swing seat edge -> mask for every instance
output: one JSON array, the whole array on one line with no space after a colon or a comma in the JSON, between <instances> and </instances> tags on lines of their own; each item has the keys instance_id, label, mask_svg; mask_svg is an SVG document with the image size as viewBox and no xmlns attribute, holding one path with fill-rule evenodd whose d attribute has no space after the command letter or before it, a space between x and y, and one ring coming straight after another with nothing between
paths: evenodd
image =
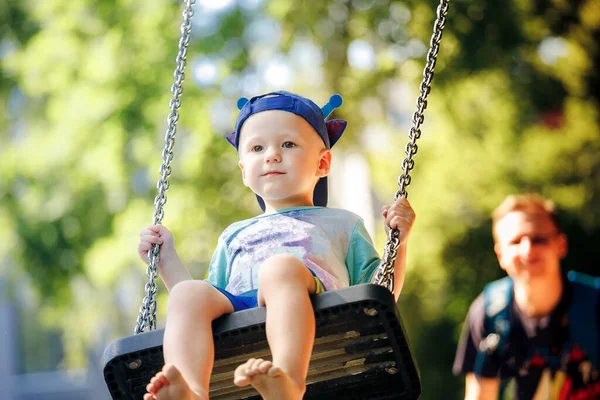
<instances>
[{"instance_id":1,"label":"swing seat edge","mask_svg":"<svg viewBox=\"0 0 600 400\"><path fill-rule=\"evenodd\" d=\"M311 297L317 323L317 333L307 383L306 399L344 398L353 399L417 399L421 392L420 375L409 345L392 293L384 287L374 284L362 284L323 293ZM264 325L266 314L264 306L237 312L221 317L213 322L215 346L215 371L211 380L211 399L259 399L255 391L240 389L232 385L226 371L232 375L234 364L251 356L269 357ZM139 399L143 395L144 389L149 380L163 365L162 345L164 328L114 340L105 350L103 356L105 382L113 399ZM224 372L216 375L217 369ZM218 384L214 381L220 375Z\"/></svg>"}]
</instances>

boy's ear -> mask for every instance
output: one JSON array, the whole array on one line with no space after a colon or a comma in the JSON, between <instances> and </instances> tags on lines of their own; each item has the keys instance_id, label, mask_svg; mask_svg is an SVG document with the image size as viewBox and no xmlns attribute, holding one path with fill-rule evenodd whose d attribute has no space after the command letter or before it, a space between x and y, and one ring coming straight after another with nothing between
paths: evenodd
<instances>
[{"instance_id":1,"label":"boy's ear","mask_svg":"<svg viewBox=\"0 0 600 400\"><path fill-rule=\"evenodd\" d=\"M248 187L248 185L246 181L245 172L245 168L243 162L240 160L238 163L238 165L240 168L242 175L242 179L245 186Z\"/></svg>"},{"instance_id":2,"label":"boy's ear","mask_svg":"<svg viewBox=\"0 0 600 400\"><path fill-rule=\"evenodd\" d=\"M331 152L329 149L323 149L320 157L317 175L319 178L327 176L330 173L332 157Z\"/></svg>"}]
</instances>

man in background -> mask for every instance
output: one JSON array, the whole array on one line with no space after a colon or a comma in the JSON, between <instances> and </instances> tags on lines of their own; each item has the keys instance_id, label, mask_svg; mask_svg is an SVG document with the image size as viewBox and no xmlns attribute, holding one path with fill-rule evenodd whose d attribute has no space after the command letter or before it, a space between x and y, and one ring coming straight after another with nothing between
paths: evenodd
<instances>
[{"instance_id":1,"label":"man in background","mask_svg":"<svg viewBox=\"0 0 600 400\"><path fill-rule=\"evenodd\" d=\"M481 295L471 304L458 347L453 369L455 374L466 374L465 399L499 399L509 387L515 399L576 399L581 400L600 399L600 341L599 337L600 311L599 303L600 279L574 272L563 274L560 263L567 253L567 238L558 225L553 203L536 194L508 196L493 213L494 249L501 267L509 277L488 284Z\"/></svg>"}]
</instances>

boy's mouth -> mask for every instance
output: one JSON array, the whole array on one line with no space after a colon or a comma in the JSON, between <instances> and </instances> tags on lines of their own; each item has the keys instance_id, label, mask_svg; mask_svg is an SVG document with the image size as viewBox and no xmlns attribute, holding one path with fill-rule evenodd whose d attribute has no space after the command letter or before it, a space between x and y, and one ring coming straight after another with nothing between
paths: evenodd
<instances>
[{"instance_id":1,"label":"boy's mouth","mask_svg":"<svg viewBox=\"0 0 600 400\"><path fill-rule=\"evenodd\" d=\"M282 175L285 173L278 171L269 171L262 175L265 176L278 175Z\"/></svg>"}]
</instances>

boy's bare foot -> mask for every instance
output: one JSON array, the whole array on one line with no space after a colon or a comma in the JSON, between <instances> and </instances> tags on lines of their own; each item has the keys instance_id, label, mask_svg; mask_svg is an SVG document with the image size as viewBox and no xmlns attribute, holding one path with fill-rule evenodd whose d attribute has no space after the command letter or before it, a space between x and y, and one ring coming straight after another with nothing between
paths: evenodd
<instances>
[{"instance_id":1,"label":"boy's bare foot","mask_svg":"<svg viewBox=\"0 0 600 400\"><path fill-rule=\"evenodd\" d=\"M277 366L273 365L271 361L266 361L262 359L249 359L247 362L237 367L234 374L234 384L241 387L252 385L260 394L264 400L301 400L305 391L305 386L295 381Z\"/></svg>"},{"instance_id":2,"label":"boy's bare foot","mask_svg":"<svg viewBox=\"0 0 600 400\"><path fill-rule=\"evenodd\" d=\"M208 396L206 392L202 393L193 392L183 378L181 374L173 364L166 364L161 371L154 376L146 388L147 392L144 396L143 400L208 400Z\"/></svg>"}]
</instances>

